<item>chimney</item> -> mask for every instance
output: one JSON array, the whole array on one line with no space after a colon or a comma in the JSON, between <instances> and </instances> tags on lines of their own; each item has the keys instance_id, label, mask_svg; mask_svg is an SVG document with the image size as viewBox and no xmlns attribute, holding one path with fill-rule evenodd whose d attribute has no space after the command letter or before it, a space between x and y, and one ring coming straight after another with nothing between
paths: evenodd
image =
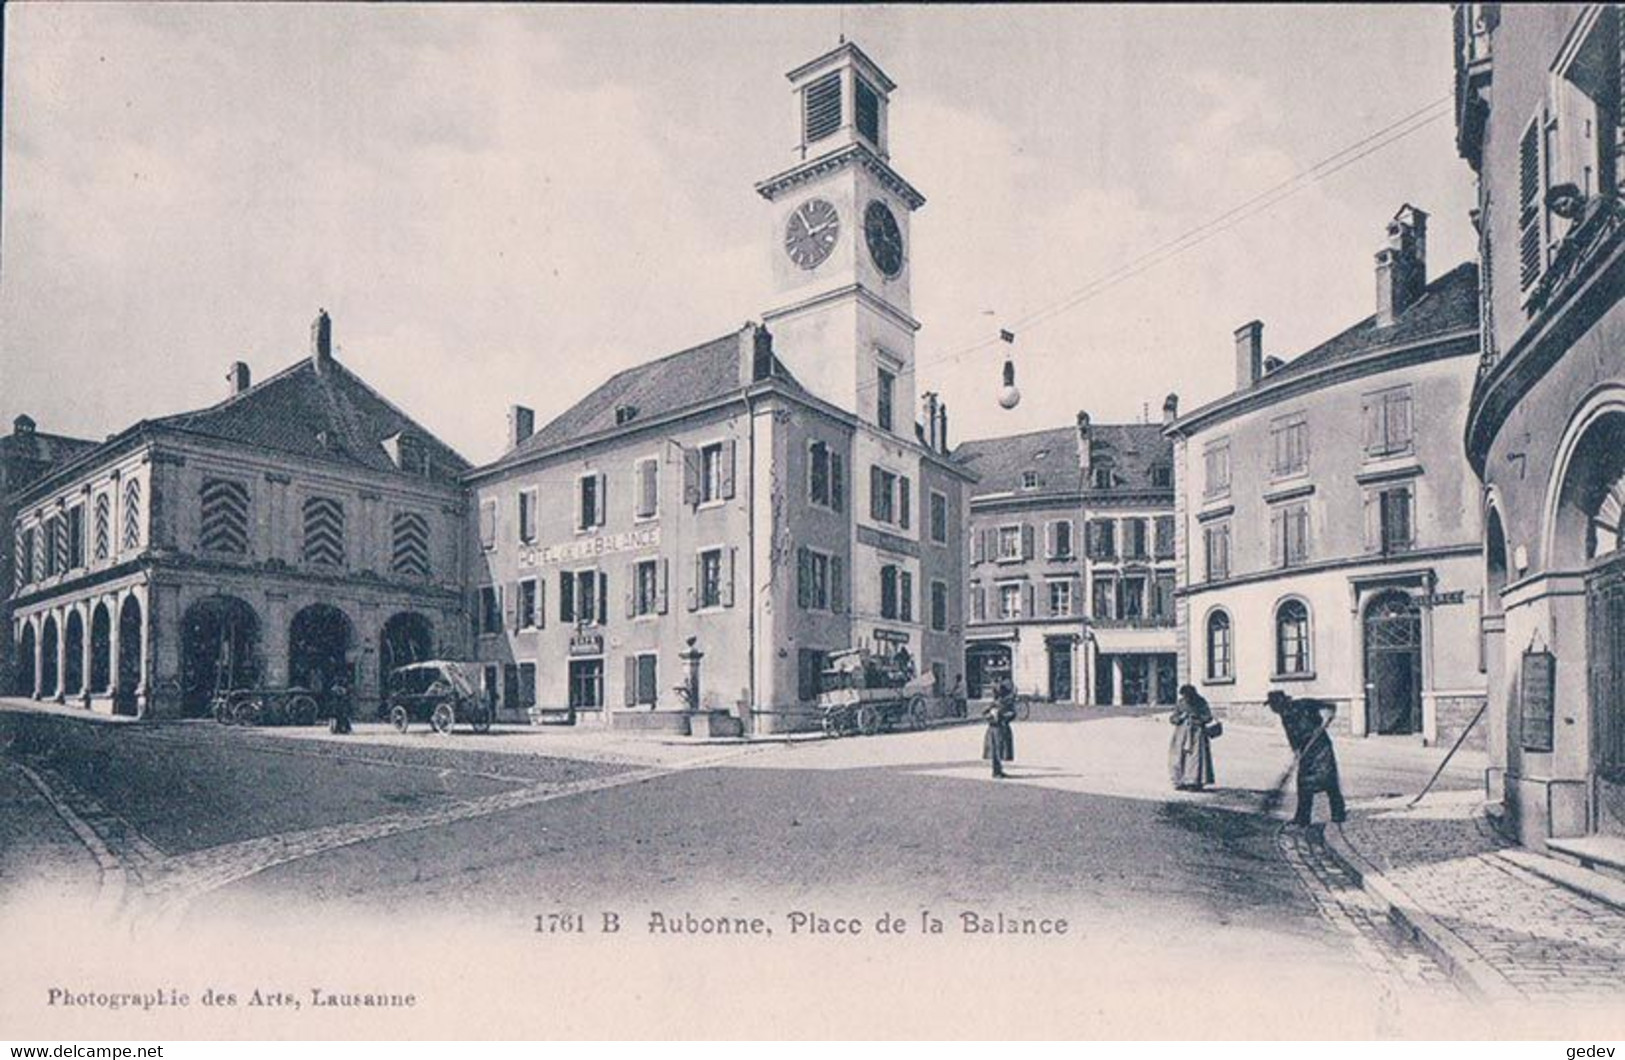
<instances>
[{"instance_id":1,"label":"chimney","mask_svg":"<svg viewBox=\"0 0 1625 1060\"><path fill-rule=\"evenodd\" d=\"M1162 422L1165 427L1171 425L1177 420L1179 400L1177 394L1171 393L1165 398L1162 408Z\"/></svg>"},{"instance_id":2,"label":"chimney","mask_svg":"<svg viewBox=\"0 0 1625 1060\"><path fill-rule=\"evenodd\" d=\"M1076 416L1076 427L1078 436L1080 468L1084 479L1084 488L1088 489L1091 470L1092 458L1091 454L1090 415L1085 411L1080 410Z\"/></svg>"},{"instance_id":3,"label":"chimney","mask_svg":"<svg viewBox=\"0 0 1625 1060\"><path fill-rule=\"evenodd\" d=\"M1388 245L1375 255L1377 299L1376 322L1378 327L1390 327L1421 295L1426 283L1426 241L1427 213L1407 204L1401 208L1387 226Z\"/></svg>"},{"instance_id":4,"label":"chimney","mask_svg":"<svg viewBox=\"0 0 1625 1060\"><path fill-rule=\"evenodd\" d=\"M1262 340L1263 322L1254 320L1235 330L1236 372L1236 387L1238 391L1246 389L1257 383L1262 372Z\"/></svg>"},{"instance_id":5,"label":"chimney","mask_svg":"<svg viewBox=\"0 0 1625 1060\"><path fill-rule=\"evenodd\" d=\"M939 425L939 451L945 454L949 452L948 413L946 402L940 402L938 407Z\"/></svg>"},{"instance_id":6,"label":"chimney","mask_svg":"<svg viewBox=\"0 0 1625 1060\"><path fill-rule=\"evenodd\" d=\"M13 420L14 435L18 437L29 437L34 435L36 428L36 423L31 417L25 414L19 414Z\"/></svg>"},{"instance_id":7,"label":"chimney","mask_svg":"<svg viewBox=\"0 0 1625 1060\"><path fill-rule=\"evenodd\" d=\"M249 366L245 362L237 361L232 363L228 371L229 395L233 396L243 393L251 387L251 374Z\"/></svg>"},{"instance_id":8,"label":"chimney","mask_svg":"<svg viewBox=\"0 0 1625 1060\"><path fill-rule=\"evenodd\" d=\"M319 309L318 314L313 323L311 331L312 361L318 372L325 372L332 364L331 339L331 319L324 309Z\"/></svg>"},{"instance_id":9,"label":"chimney","mask_svg":"<svg viewBox=\"0 0 1625 1060\"><path fill-rule=\"evenodd\" d=\"M534 410L517 404L509 407L507 419L508 427L508 449L516 447L530 437L534 432Z\"/></svg>"},{"instance_id":10,"label":"chimney","mask_svg":"<svg viewBox=\"0 0 1625 1060\"><path fill-rule=\"evenodd\" d=\"M764 326L748 320L739 333L739 373L740 385L745 386L770 378L773 374L774 359L771 333Z\"/></svg>"},{"instance_id":11,"label":"chimney","mask_svg":"<svg viewBox=\"0 0 1625 1060\"><path fill-rule=\"evenodd\" d=\"M934 392L927 391L922 395L923 413L923 419L926 447L934 451L941 451L941 447L939 435L939 406L938 395Z\"/></svg>"}]
</instances>

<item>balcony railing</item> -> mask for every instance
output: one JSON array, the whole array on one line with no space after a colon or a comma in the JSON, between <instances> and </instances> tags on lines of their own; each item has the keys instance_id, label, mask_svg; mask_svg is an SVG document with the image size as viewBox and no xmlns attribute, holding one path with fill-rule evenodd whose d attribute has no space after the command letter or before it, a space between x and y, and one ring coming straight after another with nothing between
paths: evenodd
<instances>
[{"instance_id":1,"label":"balcony railing","mask_svg":"<svg viewBox=\"0 0 1625 1060\"><path fill-rule=\"evenodd\" d=\"M1126 618L1091 618L1088 623L1095 628L1108 629L1149 629L1172 628L1177 624L1174 615L1159 616L1149 615Z\"/></svg>"}]
</instances>

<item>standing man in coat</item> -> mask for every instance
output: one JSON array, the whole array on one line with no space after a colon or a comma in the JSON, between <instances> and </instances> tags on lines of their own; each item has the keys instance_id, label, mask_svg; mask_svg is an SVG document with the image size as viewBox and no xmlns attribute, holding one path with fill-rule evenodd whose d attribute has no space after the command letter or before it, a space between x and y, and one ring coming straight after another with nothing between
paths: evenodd
<instances>
[{"instance_id":1,"label":"standing man in coat","mask_svg":"<svg viewBox=\"0 0 1625 1060\"><path fill-rule=\"evenodd\" d=\"M1267 697L1268 707L1280 717L1290 745L1297 758L1297 809L1292 823L1303 826L1311 824L1314 795L1324 790L1328 797L1332 822L1339 823L1346 819L1346 811L1335 754L1327 729L1336 713L1335 704L1318 700L1293 698L1279 690L1272 690Z\"/></svg>"},{"instance_id":2,"label":"standing man in coat","mask_svg":"<svg viewBox=\"0 0 1625 1060\"><path fill-rule=\"evenodd\" d=\"M1005 762L1014 760L1013 732L1011 724L1016 715L1015 689L1008 676L1001 676L993 687L994 702L986 711L988 725L984 739L983 758L991 762L993 778L1003 778L1007 775L1002 767Z\"/></svg>"}]
</instances>

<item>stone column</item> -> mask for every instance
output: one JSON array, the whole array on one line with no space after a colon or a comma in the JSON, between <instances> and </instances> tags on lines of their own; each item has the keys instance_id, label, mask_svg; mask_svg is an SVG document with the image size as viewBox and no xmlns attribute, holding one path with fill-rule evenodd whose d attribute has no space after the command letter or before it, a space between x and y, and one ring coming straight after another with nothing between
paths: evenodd
<instances>
[{"instance_id":1,"label":"stone column","mask_svg":"<svg viewBox=\"0 0 1625 1060\"><path fill-rule=\"evenodd\" d=\"M113 709L117 713L117 697L121 690L119 686L119 668L121 641L120 626L122 597L115 593L107 602L109 613L108 677L105 692L114 700Z\"/></svg>"},{"instance_id":2,"label":"stone column","mask_svg":"<svg viewBox=\"0 0 1625 1060\"><path fill-rule=\"evenodd\" d=\"M1112 671L1112 705L1123 705L1123 667L1121 655L1114 654L1111 661Z\"/></svg>"},{"instance_id":3,"label":"stone column","mask_svg":"<svg viewBox=\"0 0 1625 1060\"><path fill-rule=\"evenodd\" d=\"M58 608L53 612L56 619L57 636L56 649L57 658L56 665L56 682L52 698L59 703L66 703L66 667L67 663L66 608Z\"/></svg>"},{"instance_id":4,"label":"stone column","mask_svg":"<svg viewBox=\"0 0 1625 1060\"><path fill-rule=\"evenodd\" d=\"M176 716L181 708L181 619L180 586L154 583L149 586L149 603L146 616L144 662L148 691L147 702L151 712L164 716Z\"/></svg>"},{"instance_id":5,"label":"stone column","mask_svg":"<svg viewBox=\"0 0 1625 1060\"><path fill-rule=\"evenodd\" d=\"M81 656L80 687L77 696L88 710L92 697L92 672L93 640L91 623L88 616L93 613L86 603L82 617Z\"/></svg>"},{"instance_id":6,"label":"stone column","mask_svg":"<svg viewBox=\"0 0 1625 1060\"><path fill-rule=\"evenodd\" d=\"M1368 705L1370 701L1370 692L1364 662L1364 650L1365 632L1362 620L1362 594L1359 589L1351 586L1350 627L1354 634L1350 639L1350 665L1352 697L1350 708L1350 734L1355 737L1365 737L1368 733Z\"/></svg>"},{"instance_id":7,"label":"stone column","mask_svg":"<svg viewBox=\"0 0 1625 1060\"><path fill-rule=\"evenodd\" d=\"M264 662L262 683L268 687L285 687L289 681L288 664L288 623L291 617L287 592L273 591L266 594L262 623L261 647Z\"/></svg>"},{"instance_id":8,"label":"stone column","mask_svg":"<svg viewBox=\"0 0 1625 1060\"><path fill-rule=\"evenodd\" d=\"M34 631L33 653L34 659L31 698L38 700L42 698L43 692L42 681L43 659L43 647L40 623L33 623L36 627Z\"/></svg>"}]
</instances>

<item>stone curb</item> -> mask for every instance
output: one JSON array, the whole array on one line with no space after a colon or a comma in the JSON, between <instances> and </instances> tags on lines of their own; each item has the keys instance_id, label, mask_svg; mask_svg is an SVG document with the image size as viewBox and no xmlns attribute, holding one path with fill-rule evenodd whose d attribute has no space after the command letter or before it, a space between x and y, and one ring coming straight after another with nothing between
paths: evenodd
<instances>
[{"instance_id":1,"label":"stone curb","mask_svg":"<svg viewBox=\"0 0 1625 1060\"><path fill-rule=\"evenodd\" d=\"M1527 850L1511 849L1497 852L1496 856L1551 883L1625 913L1625 882L1616 881L1590 869L1585 868Z\"/></svg>"},{"instance_id":2,"label":"stone curb","mask_svg":"<svg viewBox=\"0 0 1625 1060\"><path fill-rule=\"evenodd\" d=\"M1479 1000L1491 1003L1499 1001L1522 1002L1525 998L1501 972L1424 909L1353 847L1338 824L1327 824L1324 834L1327 848L1359 882L1364 891L1387 909L1389 917L1419 944L1448 972L1459 987Z\"/></svg>"}]
</instances>

